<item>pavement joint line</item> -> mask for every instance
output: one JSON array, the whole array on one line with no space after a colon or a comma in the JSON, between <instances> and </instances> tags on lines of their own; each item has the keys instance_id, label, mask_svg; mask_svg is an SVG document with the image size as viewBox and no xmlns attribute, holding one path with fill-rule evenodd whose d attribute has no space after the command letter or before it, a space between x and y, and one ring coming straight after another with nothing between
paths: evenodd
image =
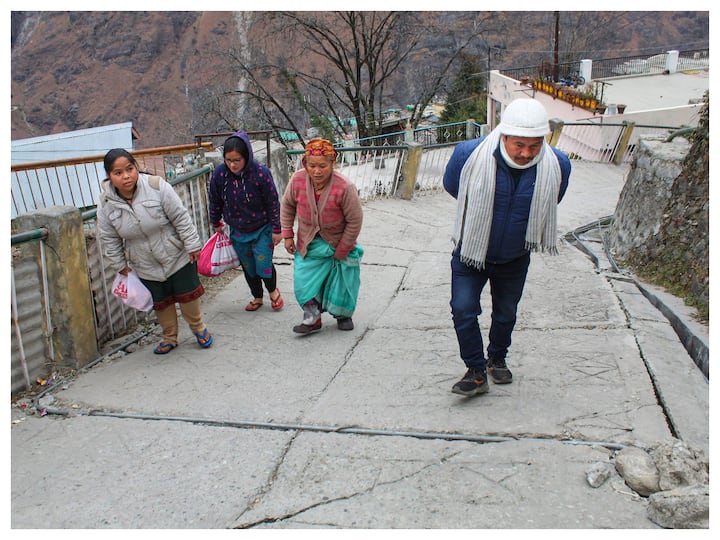
<instances>
[{"instance_id":1,"label":"pavement joint line","mask_svg":"<svg viewBox=\"0 0 720 540\"><path fill-rule=\"evenodd\" d=\"M408 267L408 265L388 263L381 263L377 262L371 263L362 262L362 266L365 267L371 267L394 268L402 268L404 269Z\"/></svg>"},{"instance_id":2,"label":"pavement joint line","mask_svg":"<svg viewBox=\"0 0 720 540\"><path fill-rule=\"evenodd\" d=\"M492 443L528 441L559 442L565 444L584 446L600 446L613 450L619 450L629 446L624 444L610 441L596 441L572 439L554 435L515 436L509 435L482 435L463 433L420 431L394 430L371 428L363 428L356 425L348 426L336 426L290 423L274 422L244 421L226 420L211 418L161 415L153 415L140 413L114 412L90 409L84 411L80 409L69 410L65 409L48 407L45 413L66 416L91 416L156 421L167 421L188 423L216 427L230 427L242 429L263 429L285 431L304 431L320 433L334 433L376 436L388 436L407 437L420 439L474 442L481 443Z\"/></svg>"}]
</instances>

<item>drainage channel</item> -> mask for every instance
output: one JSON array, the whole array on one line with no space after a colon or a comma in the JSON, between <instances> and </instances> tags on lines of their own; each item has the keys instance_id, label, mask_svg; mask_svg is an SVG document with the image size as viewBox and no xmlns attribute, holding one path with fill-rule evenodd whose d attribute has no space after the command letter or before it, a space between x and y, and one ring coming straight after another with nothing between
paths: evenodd
<instances>
[{"instance_id":1,"label":"drainage channel","mask_svg":"<svg viewBox=\"0 0 720 540\"><path fill-rule=\"evenodd\" d=\"M197 425L219 427L228 427L242 429L261 429L287 431L300 431L326 433L351 434L369 436L407 437L428 440L460 441L482 443L496 443L518 441L559 442L564 444L588 446L599 446L614 450L620 450L628 446L619 443L604 441L593 441L559 438L551 436L544 437L532 436L502 436L422 431L407 431L364 428L356 426L333 426L276 422L234 421L210 418L160 415L151 415L136 413L122 413L92 410L88 411L70 410L49 407L45 410L49 414L68 416L93 416L150 421L166 421L188 423Z\"/></svg>"}]
</instances>

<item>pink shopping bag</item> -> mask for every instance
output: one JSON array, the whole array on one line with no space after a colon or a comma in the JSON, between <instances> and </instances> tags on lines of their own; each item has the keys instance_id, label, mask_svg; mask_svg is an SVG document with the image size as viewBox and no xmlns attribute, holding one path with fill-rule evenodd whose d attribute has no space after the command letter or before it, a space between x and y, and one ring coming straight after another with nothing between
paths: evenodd
<instances>
[{"instance_id":1,"label":"pink shopping bag","mask_svg":"<svg viewBox=\"0 0 720 540\"><path fill-rule=\"evenodd\" d=\"M198 273L207 277L212 277L220 275L225 271L240 266L240 261L233 247L232 242L227 234L220 232L212 235L208 240L201 251L198 261Z\"/></svg>"}]
</instances>

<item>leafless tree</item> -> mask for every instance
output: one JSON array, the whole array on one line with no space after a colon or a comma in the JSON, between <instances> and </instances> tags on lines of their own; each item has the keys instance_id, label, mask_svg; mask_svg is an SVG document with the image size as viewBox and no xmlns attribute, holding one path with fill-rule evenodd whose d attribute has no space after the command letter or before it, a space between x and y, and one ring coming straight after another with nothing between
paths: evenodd
<instances>
[{"instance_id":1,"label":"leafless tree","mask_svg":"<svg viewBox=\"0 0 720 540\"><path fill-rule=\"evenodd\" d=\"M409 123L416 126L426 105L443 89L449 72L462 52L476 43L481 34L483 15L477 15L464 29L441 27L432 13L357 11L333 12L259 12L253 23L254 28L262 28L264 35L289 44L271 58L258 54L230 54L231 60L244 82L241 88L232 92L244 97L248 105L274 129L283 129L296 132L302 142L305 127L319 118L330 118L339 139L347 133L352 122L360 139L380 133L384 109L398 105L398 101L388 99L394 85L415 75L408 103L415 103ZM430 36L444 36L443 47L427 51L428 57L421 69L409 67L409 59L417 55ZM278 51L268 43L264 51Z\"/></svg>"},{"instance_id":2,"label":"leafless tree","mask_svg":"<svg viewBox=\"0 0 720 540\"><path fill-rule=\"evenodd\" d=\"M563 63L579 61L584 58L591 58L595 56L608 57L608 49L613 48L613 44L625 43L627 30L632 30L643 14L635 12L609 11L586 12L562 11L559 15L559 62ZM599 46L602 50L598 51L598 43L603 43Z\"/></svg>"}]
</instances>

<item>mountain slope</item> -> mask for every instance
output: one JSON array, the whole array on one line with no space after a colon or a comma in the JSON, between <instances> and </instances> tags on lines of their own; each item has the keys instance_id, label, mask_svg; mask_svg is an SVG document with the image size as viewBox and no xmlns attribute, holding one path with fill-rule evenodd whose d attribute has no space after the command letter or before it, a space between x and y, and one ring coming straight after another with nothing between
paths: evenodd
<instances>
[{"instance_id":1,"label":"mountain slope","mask_svg":"<svg viewBox=\"0 0 720 540\"><path fill-rule=\"evenodd\" d=\"M192 142L194 133L221 130L239 123L236 117L212 124L202 113L210 107L223 108L223 95L239 87L227 52L240 47L246 55L261 53L273 60L291 46L279 34L261 42L256 38L267 30L251 23L253 12L98 12L11 12L11 139L19 139L131 121L141 137L135 146L143 148ZM638 54L637 50L680 48L685 45L707 48L709 31L708 12L631 12L606 15L602 25L594 12L562 12L562 36L580 36L602 57ZM506 12L487 23L477 53L483 60L489 44L503 44L503 54L488 56L493 68L526 66L552 59L553 12ZM501 12L418 12L417 17L433 19L449 30L475 19L485 18ZM430 60L429 51L453 46L450 31L427 35L409 62L419 67ZM404 106L421 70L412 68L385 89L398 102L387 107ZM240 34L237 21L243 19L248 29Z\"/></svg>"}]
</instances>

